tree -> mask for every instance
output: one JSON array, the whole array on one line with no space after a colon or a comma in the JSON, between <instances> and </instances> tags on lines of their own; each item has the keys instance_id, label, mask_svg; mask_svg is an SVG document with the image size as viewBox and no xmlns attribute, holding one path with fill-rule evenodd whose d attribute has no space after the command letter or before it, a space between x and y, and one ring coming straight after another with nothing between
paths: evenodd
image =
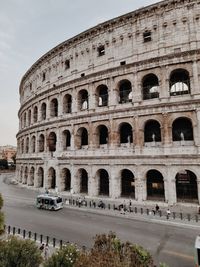
<instances>
[{"instance_id":1,"label":"tree","mask_svg":"<svg viewBox=\"0 0 200 267\"><path fill-rule=\"evenodd\" d=\"M79 252L80 253L76 246L72 244L67 244L69 245L64 246L60 249L55 252L44 264L44 267L73 267L76 261L79 256Z\"/></svg>"},{"instance_id":2,"label":"tree","mask_svg":"<svg viewBox=\"0 0 200 267\"><path fill-rule=\"evenodd\" d=\"M0 241L0 267L39 267L42 262L43 258L42 260L41 252L35 242L30 240L19 239L15 237L12 237L7 240Z\"/></svg>"}]
</instances>

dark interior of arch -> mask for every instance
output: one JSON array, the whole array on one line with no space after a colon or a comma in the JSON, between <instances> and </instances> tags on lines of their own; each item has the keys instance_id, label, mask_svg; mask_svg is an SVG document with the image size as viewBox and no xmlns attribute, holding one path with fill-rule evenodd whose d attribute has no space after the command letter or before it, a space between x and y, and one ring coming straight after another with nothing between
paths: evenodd
<instances>
[{"instance_id":1,"label":"dark interior of arch","mask_svg":"<svg viewBox=\"0 0 200 267\"><path fill-rule=\"evenodd\" d=\"M55 189L56 185L56 173L54 169L52 167L50 170L50 173L49 173L51 181L50 188Z\"/></svg>"},{"instance_id":2,"label":"dark interior of arch","mask_svg":"<svg viewBox=\"0 0 200 267\"><path fill-rule=\"evenodd\" d=\"M131 93L132 89L131 82L127 80L122 81L120 82L119 91L120 99L120 103L123 103L131 101L130 97L129 99L129 94Z\"/></svg>"},{"instance_id":3,"label":"dark interior of arch","mask_svg":"<svg viewBox=\"0 0 200 267\"><path fill-rule=\"evenodd\" d=\"M107 106L108 104L108 89L106 85L101 85L99 88L99 98L98 105L101 106Z\"/></svg>"},{"instance_id":4,"label":"dark interior of arch","mask_svg":"<svg viewBox=\"0 0 200 267\"><path fill-rule=\"evenodd\" d=\"M100 146L102 144L107 144L108 142L108 130L106 126L103 125L99 127L99 142Z\"/></svg>"},{"instance_id":5,"label":"dark interior of arch","mask_svg":"<svg viewBox=\"0 0 200 267\"><path fill-rule=\"evenodd\" d=\"M109 179L108 172L105 170L103 169L99 171L99 193L100 195L104 195L109 196Z\"/></svg>"},{"instance_id":6,"label":"dark interior of arch","mask_svg":"<svg viewBox=\"0 0 200 267\"><path fill-rule=\"evenodd\" d=\"M143 86L142 84L143 90L143 97L144 101L146 99L158 98L159 96L158 88L159 84L159 82L157 76L153 74L150 74L145 77L144 76L143 82Z\"/></svg>"},{"instance_id":7,"label":"dark interior of arch","mask_svg":"<svg viewBox=\"0 0 200 267\"><path fill-rule=\"evenodd\" d=\"M190 120L186 118L179 118L174 121L172 127L172 133L173 141L189 140L193 140L193 131L192 124Z\"/></svg>"},{"instance_id":8,"label":"dark interior of arch","mask_svg":"<svg viewBox=\"0 0 200 267\"><path fill-rule=\"evenodd\" d=\"M64 190L66 191L70 191L71 187L71 174L69 170L70 169L65 169L64 172Z\"/></svg>"},{"instance_id":9,"label":"dark interior of arch","mask_svg":"<svg viewBox=\"0 0 200 267\"><path fill-rule=\"evenodd\" d=\"M84 128L83 127L81 134L81 146L89 145L88 144L88 133L86 129Z\"/></svg>"},{"instance_id":10,"label":"dark interior of arch","mask_svg":"<svg viewBox=\"0 0 200 267\"><path fill-rule=\"evenodd\" d=\"M121 196L129 197L134 198L135 198L135 184L134 177L133 173L129 170L126 169L122 171L121 176Z\"/></svg>"},{"instance_id":11,"label":"dark interior of arch","mask_svg":"<svg viewBox=\"0 0 200 267\"><path fill-rule=\"evenodd\" d=\"M45 120L46 118L46 103L43 103L41 107L42 119Z\"/></svg>"},{"instance_id":12,"label":"dark interior of arch","mask_svg":"<svg viewBox=\"0 0 200 267\"><path fill-rule=\"evenodd\" d=\"M53 152L56 151L56 144L57 140L56 135L55 133L50 133L48 140L49 147L49 151Z\"/></svg>"},{"instance_id":13,"label":"dark interior of arch","mask_svg":"<svg viewBox=\"0 0 200 267\"><path fill-rule=\"evenodd\" d=\"M132 143L133 141L132 126L130 124L126 123L125 123L121 125L120 130L120 143Z\"/></svg>"},{"instance_id":14,"label":"dark interior of arch","mask_svg":"<svg viewBox=\"0 0 200 267\"><path fill-rule=\"evenodd\" d=\"M178 69L174 71L173 71L170 77L170 82L169 80L170 88L170 95L174 95L185 94L189 93L190 89L190 79L189 75L187 71L183 69Z\"/></svg>"},{"instance_id":15,"label":"dark interior of arch","mask_svg":"<svg viewBox=\"0 0 200 267\"><path fill-rule=\"evenodd\" d=\"M66 95L64 98L64 105L63 109L64 107L64 112L67 113L71 113L72 103L72 99L71 95Z\"/></svg>"},{"instance_id":16,"label":"dark interior of arch","mask_svg":"<svg viewBox=\"0 0 200 267\"><path fill-rule=\"evenodd\" d=\"M161 133L160 126L159 122L155 121L156 120L152 120L148 121L145 125L144 132L144 142L154 142L152 141L160 142L161 140Z\"/></svg>"},{"instance_id":17,"label":"dark interior of arch","mask_svg":"<svg viewBox=\"0 0 200 267\"><path fill-rule=\"evenodd\" d=\"M147 177L146 175L147 183L147 199L160 199L164 200L164 182L162 174L159 171L155 170L151 170L147 172Z\"/></svg>"},{"instance_id":18,"label":"dark interior of arch","mask_svg":"<svg viewBox=\"0 0 200 267\"><path fill-rule=\"evenodd\" d=\"M88 193L88 175L86 171L87 170L82 169L80 175L80 193Z\"/></svg>"}]
</instances>

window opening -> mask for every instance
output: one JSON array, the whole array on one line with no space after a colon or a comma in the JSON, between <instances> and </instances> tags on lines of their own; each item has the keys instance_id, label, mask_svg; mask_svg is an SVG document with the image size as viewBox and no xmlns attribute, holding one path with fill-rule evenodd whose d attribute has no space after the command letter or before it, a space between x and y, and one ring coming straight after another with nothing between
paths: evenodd
<instances>
[{"instance_id":1,"label":"window opening","mask_svg":"<svg viewBox=\"0 0 200 267\"><path fill-rule=\"evenodd\" d=\"M105 55L105 49L104 45L102 45L97 48L98 54L98 56L102 56Z\"/></svg>"}]
</instances>

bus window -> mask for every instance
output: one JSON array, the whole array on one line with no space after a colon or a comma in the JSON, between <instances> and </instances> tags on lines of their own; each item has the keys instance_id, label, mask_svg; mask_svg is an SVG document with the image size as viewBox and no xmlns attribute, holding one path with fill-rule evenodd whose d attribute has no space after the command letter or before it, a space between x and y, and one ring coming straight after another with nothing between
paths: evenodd
<instances>
[{"instance_id":1,"label":"bus window","mask_svg":"<svg viewBox=\"0 0 200 267\"><path fill-rule=\"evenodd\" d=\"M62 198L60 197L57 198L57 203L61 203L62 202Z\"/></svg>"},{"instance_id":2,"label":"bus window","mask_svg":"<svg viewBox=\"0 0 200 267\"><path fill-rule=\"evenodd\" d=\"M50 200L50 205L54 206L52 205L54 205L54 200Z\"/></svg>"}]
</instances>

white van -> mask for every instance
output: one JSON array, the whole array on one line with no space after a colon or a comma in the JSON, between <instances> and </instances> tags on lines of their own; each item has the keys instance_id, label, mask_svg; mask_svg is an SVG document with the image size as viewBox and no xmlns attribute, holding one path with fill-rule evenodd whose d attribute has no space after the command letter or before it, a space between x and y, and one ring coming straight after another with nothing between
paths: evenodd
<instances>
[{"instance_id":1,"label":"white van","mask_svg":"<svg viewBox=\"0 0 200 267\"><path fill-rule=\"evenodd\" d=\"M36 199L36 204L37 208L41 209L54 210L58 210L62 208L63 208L63 199L59 196L55 196L47 194L41 194L43 195L38 195Z\"/></svg>"}]
</instances>

